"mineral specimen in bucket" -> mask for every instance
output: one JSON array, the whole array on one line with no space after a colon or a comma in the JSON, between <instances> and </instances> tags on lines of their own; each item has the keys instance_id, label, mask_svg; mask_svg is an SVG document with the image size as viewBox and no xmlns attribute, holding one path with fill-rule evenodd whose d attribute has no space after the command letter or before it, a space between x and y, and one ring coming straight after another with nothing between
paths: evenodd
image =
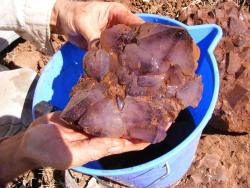
<instances>
[{"instance_id":1,"label":"mineral specimen in bucket","mask_svg":"<svg viewBox=\"0 0 250 188\"><path fill-rule=\"evenodd\" d=\"M61 118L69 123L73 126L81 129L91 135L97 136L131 138L138 139L153 143L161 142L165 138L167 130L177 117L179 112L189 106L196 107L200 101L203 87L201 77L195 73L199 56L199 50L195 43L184 28L151 23L144 23L146 24L131 26L121 25L117 25L102 32L100 39L93 48L88 51L84 58L84 67L86 74L81 77L77 85L73 88L71 99L61 115Z\"/></svg>"}]
</instances>

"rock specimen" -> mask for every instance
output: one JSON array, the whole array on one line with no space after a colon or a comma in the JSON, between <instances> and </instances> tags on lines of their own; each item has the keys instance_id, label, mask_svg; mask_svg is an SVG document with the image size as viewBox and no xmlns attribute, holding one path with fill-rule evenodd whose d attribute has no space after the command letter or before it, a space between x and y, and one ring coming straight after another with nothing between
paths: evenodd
<instances>
[{"instance_id":1,"label":"rock specimen","mask_svg":"<svg viewBox=\"0 0 250 188\"><path fill-rule=\"evenodd\" d=\"M84 68L86 72L73 89L71 99L61 115L61 118L74 126L79 128L91 135L98 136L133 138L142 140L153 143L157 143L163 140L166 135L166 131L175 120L181 110L189 106L196 107L200 100L202 92L202 86L201 77L195 74L197 66L197 61L199 57L199 50L185 29L178 27L174 27L150 23L133 26L117 25L102 32L100 39L92 49L87 52L84 59Z\"/></svg>"}]
</instances>

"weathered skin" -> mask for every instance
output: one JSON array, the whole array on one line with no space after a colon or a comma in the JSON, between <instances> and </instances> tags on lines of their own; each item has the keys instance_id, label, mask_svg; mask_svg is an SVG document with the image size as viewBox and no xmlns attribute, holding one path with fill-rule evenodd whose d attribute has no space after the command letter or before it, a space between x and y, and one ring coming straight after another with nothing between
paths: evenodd
<instances>
[{"instance_id":1,"label":"weathered skin","mask_svg":"<svg viewBox=\"0 0 250 188\"><path fill-rule=\"evenodd\" d=\"M196 75L197 61L199 57L199 50L185 29L178 27L172 27L158 24L146 23L142 25L129 27L124 25L117 25L102 32L99 44L94 48L88 51L84 59L84 66L86 73L79 81L77 85L73 88L71 99L61 115L61 118L91 135L98 136L134 138L153 143L161 142L165 137L167 129L175 120L181 110L189 106L196 107L200 100L203 88L200 76Z\"/></svg>"}]
</instances>

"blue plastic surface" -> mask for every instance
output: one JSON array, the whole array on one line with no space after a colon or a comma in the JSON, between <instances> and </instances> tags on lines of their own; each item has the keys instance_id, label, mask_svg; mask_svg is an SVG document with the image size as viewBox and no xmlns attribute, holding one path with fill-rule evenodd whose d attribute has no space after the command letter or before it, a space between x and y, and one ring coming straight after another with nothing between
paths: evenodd
<instances>
[{"instance_id":1,"label":"blue plastic surface","mask_svg":"<svg viewBox=\"0 0 250 188\"><path fill-rule=\"evenodd\" d=\"M202 98L197 108L189 108L194 120L196 127L192 133L188 137L172 150L161 156L153 160L143 164L129 168L118 169L114 170L104 170L97 161L92 162L84 166L79 167L74 170L95 176L104 176L127 185L138 187L156 187L158 188L170 186L179 180L186 173L192 162L200 137L202 131L211 117L218 97L219 85L219 75L216 60L214 56L213 51L222 36L222 31L220 27L212 24L208 25L188 26L175 20L169 18L156 15L146 14L139 14L139 16L148 22L155 22L169 25L182 26L186 28L194 40L200 48L201 54L198 64L197 73L202 75L202 79L204 86ZM33 110L35 105L41 101L48 101L62 110L69 100L69 94L73 85L75 85L83 72L82 63L82 59L85 52L67 42L52 58L46 66L38 82L35 92L33 103Z\"/></svg>"}]
</instances>

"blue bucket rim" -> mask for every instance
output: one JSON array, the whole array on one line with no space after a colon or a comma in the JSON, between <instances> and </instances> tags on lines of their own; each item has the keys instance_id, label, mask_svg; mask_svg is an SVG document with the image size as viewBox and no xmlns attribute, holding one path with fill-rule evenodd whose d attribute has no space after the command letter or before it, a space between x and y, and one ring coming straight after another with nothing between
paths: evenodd
<instances>
[{"instance_id":1,"label":"blue bucket rim","mask_svg":"<svg viewBox=\"0 0 250 188\"><path fill-rule=\"evenodd\" d=\"M198 27L202 28L209 27L213 27L217 30L217 34L211 44L208 48L208 53L210 56L212 61L212 65L214 73L214 90L212 100L210 104L206 114L203 118L199 125L195 129L192 133L173 149L161 156L148 162L138 165L131 167L111 170L93 169L82 166L81 167L73 168L73 170L84 173L92 175L101 176L114 176L125 175L129 173L133 173L141 171L152 168L157 164L160 164L165 162L178 153L190 143L197 135L201 133L212 116L213 111L215 107L219 92L219 73L217 65L217 62L213 53L213 51L220 40L222 36L222 28L215 24L209 24L194 26L188 26L174 19L154 14L148 14L142 13L140 14L136 14L140 17L148 17L158 19L163 19L170 22L183 27L188 30L194 27Z\"/></svg>"},{"instance_id":2,"label":"blue bucket rim","mask_svg":"<svg viewBox=\"0 0 250 188\"><path fill-rule=\"evenodd\" d=\"M192 133L173 149L161 156L148 162L138 165L131 167L111 170L93 169L86 167L82 166L71 169L73 170L90 175L101 176L114 176L125 175L129 173L133 173L141 171L152 168L157 164L163 163L170 159L170 158L174 156L184 148L199 134L200 134L210 119L214 110L218 96L219 90L219 73L215 57L213 51L218 43L222 36L222 29L218 25L214 24L209 24L194 26L188 26L174 19L154 14L148 14L142 13L140 14L136 14L140 17L149 17L151 18L165 20L187 29L188 30L194 27L198 27L202 28L209 27L209 28L213 27L217 30L217 34L208 49L208 53L210 56L212 61L212 65L214 73L214 90L212 100L210 104L206 114L203 118L199 125L195 129ZM59 51L55 53L61 53L60 49ZM33 116L34 119L34 113ZM46 71L46 66L45 69Z\"/></svg>"}]
</instances>

